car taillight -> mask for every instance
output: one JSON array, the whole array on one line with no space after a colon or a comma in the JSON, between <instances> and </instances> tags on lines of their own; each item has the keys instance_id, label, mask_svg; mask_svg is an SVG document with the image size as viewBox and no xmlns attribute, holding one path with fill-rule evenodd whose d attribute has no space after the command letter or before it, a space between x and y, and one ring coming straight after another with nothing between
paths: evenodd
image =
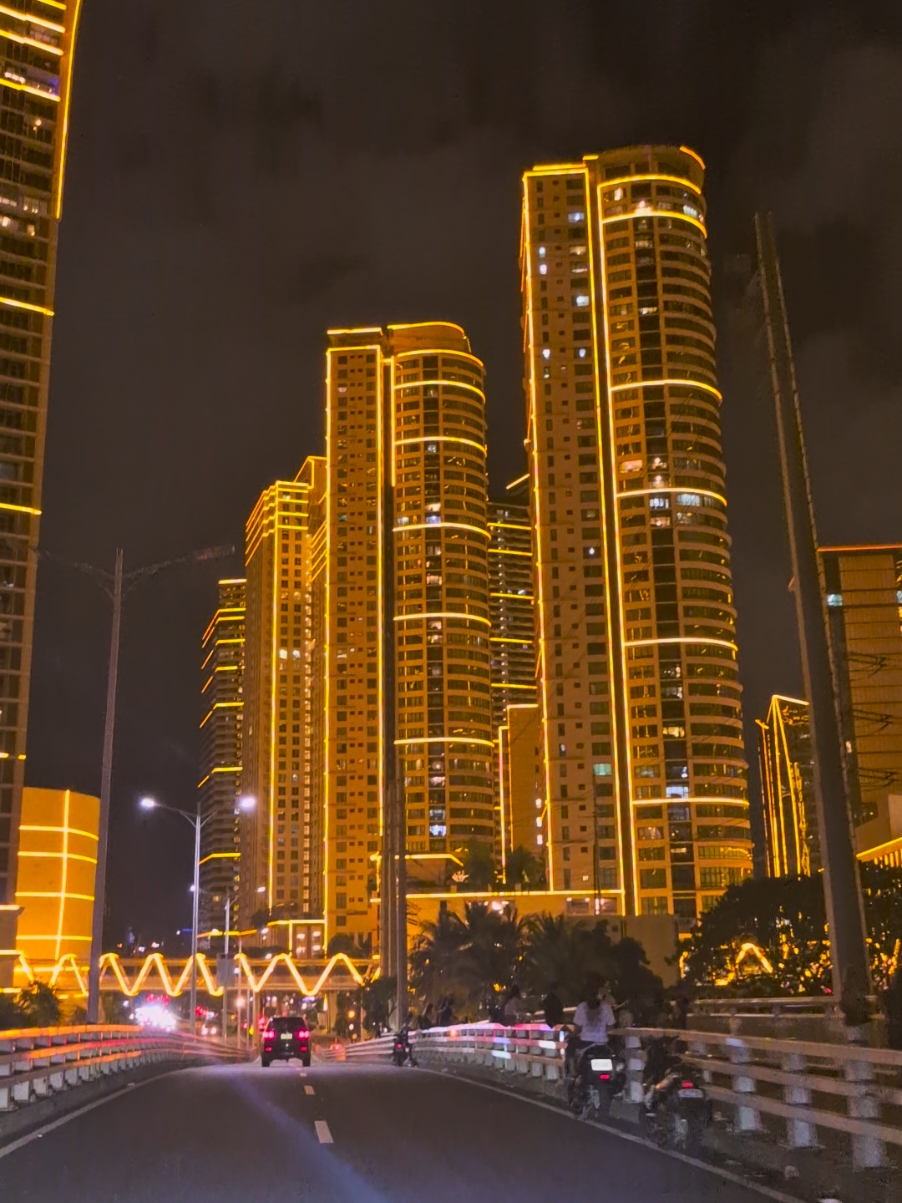
<instances>
[{"instance_id":1,"label":"car taillight","mask_svg":"<svg viewBox=\"0 0 902 1203\"><path fill-rule=\"evenodd\" d=\"M681 1082L681 1089L692 1089L695 1085L694 1081L690 1080L685 1080Z\"/></svg>"}]
</instances>

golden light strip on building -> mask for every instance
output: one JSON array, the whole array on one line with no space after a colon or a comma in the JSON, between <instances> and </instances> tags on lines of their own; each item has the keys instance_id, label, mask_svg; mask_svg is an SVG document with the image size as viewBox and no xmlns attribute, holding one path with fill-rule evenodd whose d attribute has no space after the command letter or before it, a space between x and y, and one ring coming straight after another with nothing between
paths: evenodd
<instances>
[{"instance_id":1,"label":"golden light strip on building","mask_svg":"<svg viewBox=\"0 0 902 1203\"><path fill-rule=\"evenodd\" d=\"M704 644L729 648L735 652L738 650L735 642L713 638L697 636L685 636L683 637L665 637L623 641L625 647L658 645L663 644Z\"/></svg>"},{"instance_id":2,"label":"golden light strip on building","mask_svg":"<svg viewBox=\"0 0 902 1203\"><path fill-rule=\"evenodd\" d=\"M672 378L667 377L641 381L635 381L624 384L612 385L609 391L615 393L627 390L641 389L647 387L670 386L678 386L684 388L698 388L711 394L722 402L722 395L718 389L710 384L691 378Z\"/></svg>"},{"instance_id":3,"label":"golden light strip on building","mask_svg":"<svg viewBox=\"0 0 902 1203\"><path fill-rule=\"evenodd\" d=\"M68 881L69 819L71 790L66 789L64 797L63 835L60 903L59 907L55 954L58 959L61 951L62 934L64 926L65 910L64 903Z\"/></svg>"},{"instance_id":4,"label":"golden light strip on building","mask_svg":"<svg viewBox=\"0 0 902 1203\"><path fill-rule=\"evenodd\" d=\"M471 446L486 455L487 450L486 446L466 437L447 435L431 435L427 436L418 436L395 440L395 447L414 444L449 442Z\"/></svg>"},{"instance_id":5,"label":"golden light strip on building","mask_svg":"<svg viewBox=\"0 0 902 1203\"><path fill-rule=\"evenodd\" d=\"M629 213L600 219L601 226L607 225L618 222L655 217L680 220L697 227L701 232L707 236L707 229L701 220L679 211L647 207L634 209Z\"/></svg>"},{"instance_id":6,"label":"golden light strip on building","mask_svg":"<svg viewBox=\"0 0 902 1203\"><path fill-rule=\"evenodd\" d=\"M65 34L65 26L33 14L10 8L4 5L0 5L0 14L17 19L21 22L40 26L61 34ZM44 48L44 43L38 43L40 48Z\"/></svg>"},{"instance_id":7,"label":"golden light strip on building","mask_svg":"<svg viewBox=\"0 0 902 1203\"><path fill-rule=\"evenodd\" d=\"M607 290L607 269L603 236L599 236L600 271L596 273L591 222L592 198L587 171L585 185L587 217L587 242L591 303L591 326L595 372L596 435L601 463L604 455L604 447L608 447L608 470L615 502L613 515L609 517L603 478L599 478L599 503L606 558L612 541L614 548L620 630L621 690L625 692L628 674L624 636L626 628L622 593L623 571L620 522L616 502L616 445L614 425L614 392L610 361L610 337ZM617 824L619 836L622 892L626 898L624 878L628 845L632 882L632 909L636 914L639 909L639 886L636 839L633 821L624 822L623 775L621 771L618 732L620 721L615 690L614 659L611 654L611 724L612 772L617 783ZM601 361L599 354L598 325L598 299L595 283L600 280L604 355L603 359L608 421L607 433L602 430ZM623 744L628 786L627 811L631 812L633 800L633 764L626 703L624 703L624 726ZM605 624L609 650L615 647L611 601L610 574L605 572ZM602 187L599 183L595 199L601 232ZM613 526L613 541L608 535Z\"/></svg>"},{"instance_id":8,"label":"golden light strip on building","mask_svg":"<svg viewBox=\"0 0 902 1203\"><path fill-rule=\"evenodd\" d=\"M327 466L326 499L326 524L325 547L326 565L324 581L324 629L325 635L324 658L324 715L325 766L323 798L323 880L324 884L323 933L323 945L328 947L330 904L331 895L329 869L330 825L333 787L329 761L332 742L330 685L331 677L331 648L330 644L331 624L331 563L333 531L333 491L331 477ZM332 419L333 399L331 379L333 347L326 352L326 461L329 466L332 461ZM330 335L337 332L329 330Z\"/></svg>"},{"instance_id":9,"label":"golden light strip on building","mask_svg":"<svg viewBox=\"0 0 902 1203\"><path fill-rule=\"evenodd\" d=\"M657 486L643 489L619 491L614 495L618 498L655 495L666 493L704 496L714 498L726 506L726 497L712 490L698 487L678 486ZM682 504L692 504L687 501Z\"/></svg>"},{"instance_id":10,"label":"golden light strip on building","mask_svg":"<svg viewBox=\"0 0 902 1203\"><path fill-rule=\"evenodd\" d=\"M599 186L599 193L615 187L631 184L653 182L673 183L694 193L701 199L702 189L686 178L658 172L641 173L641 176L629 175L604 180ZM624 214L616 218L616 220L623 220L634 214Z\"/></svg>"},{"instance_id":11,"label":"golden light strip on building","mask_svg":"<svg viewBox=\"0 0 902 1203\"><path fill-rule=\"evenodd\" d=\"M530 212L528 180L535 170L525 174L523 184L523 229L527 303L527 326L529 373L529 426L528 439L532 445L532 488L534 521L538 530L540 523L540 514L538 409L535 360L537 352L534 323L534 295ZM541 681L543 698L542 727L544 742L545 802L549 809L546 849L549 882L553 882L555 845L550 809L552 801L550 727L549 717L551 703L549 698L550 684L546 646L544 580L545 574L542 541L538 536L535 541L536 572L539 622L538 641L538 674ZM565 174L579 174L579 169L571 170Z\"/></svg>"},{"instance_id":12,"label":"golden light strip on building","mask_svg":"<svg viewBox=\"0 0 902 1203\"><path fill-rule=\"evenodd\" d=\"M41 516L42 511L36 508L9 503L0 502L0 510L25 513L36 516Z\"/></svg>"}]
</instances>

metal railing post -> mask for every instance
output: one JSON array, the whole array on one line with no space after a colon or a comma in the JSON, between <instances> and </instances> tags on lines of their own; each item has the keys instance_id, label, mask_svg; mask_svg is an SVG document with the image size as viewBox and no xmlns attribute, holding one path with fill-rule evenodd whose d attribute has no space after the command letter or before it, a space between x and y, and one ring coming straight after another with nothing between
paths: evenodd
<instances>
[{"instance_id":1,"label":"metal railing post","mask_svg":"<svg viewBox=\"0 0 902 1203\"><path fill-rule=\"evenodd\" d=\"M726 1040L730 1061L738 1068L732 1079L732 1091L742 1098L754 1096L756 1092L756 1081L749 1073L743 1072L742 1067L752 1063L752 1053L743 1040L732 1036ZM735 1121L735 1129L742 1133L757 1132L763 1130L759 1110L749 1102L740 1101L736 1104Z\"/></svg>"},{"instance_id":2,"label":"metal railing post","mask_svg":"<svg viewBox=\"0 0 902 1203\"><path fill-rule=\"evenodd\" d=\"M848 1097L848 1115L857 1119L880 1119L880 1102L873 1092L874 1074L873 1066L865 1059L846 1060L843 1065L845 1080L858 1086ZM852 1166L857 1169L881 1167L887 1164L884 1142L878 1136L852 1134Z\"/></svg>"},{"instance_id":3,"label":"metal railing post","mask_svg":"<svg viewBox=\"0 0 902 1203\"><path fill-rule=\"evenodd\" d=\"M812 1148L817 1146L817 1132L815 1126L806 1120L791 1118L786 1120L787 1142L791 1148ZM807 1107L811 1105L811 1091L806 1084L791 1083L784 1086L784 1101L791 1106ZM804 1077L807 1067L806 1056L796 1053L783 1054L780 1065L784 1071Z\"/></svg>"}]
</instances>

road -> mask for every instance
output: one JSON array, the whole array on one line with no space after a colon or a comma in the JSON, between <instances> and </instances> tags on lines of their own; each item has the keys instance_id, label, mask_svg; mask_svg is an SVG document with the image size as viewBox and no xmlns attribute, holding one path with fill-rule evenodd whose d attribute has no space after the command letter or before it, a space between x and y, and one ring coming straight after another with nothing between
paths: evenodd
<instances>
[{"instance_id":1,"label":"road","mask_svg":"<svg viewBox=\"0 0 902 1203\"><path fill-rule=\"evenodd\" d=\"M257 1065L219 1066L180 1071L144 1083L0 1157L0 1198L5 1203L302 1203L535 1203L598 1201L641 1203L666 1197L667 1203L760 1203L763 1195L656 1151L524 1100L462 1080L418 1069L354 1064L316 1064L306 1072L294 1062L264 1069Z\"/></svg>"}]
</instances>

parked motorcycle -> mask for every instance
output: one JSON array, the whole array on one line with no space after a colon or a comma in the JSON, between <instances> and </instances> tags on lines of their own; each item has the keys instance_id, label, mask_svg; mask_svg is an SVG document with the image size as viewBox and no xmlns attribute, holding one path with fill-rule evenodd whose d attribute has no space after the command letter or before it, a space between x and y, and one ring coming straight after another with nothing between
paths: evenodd
<instances>
[{"instance_id":1,"label":"parked motorcycle","mask_svg":"<svg viewBox=\"0 0 902 1203\"><path fill-rule=\"evenodd\" d=\"M650 1054L646 1064L651 1067L657 1063L657 1071L652 1073L645 1096L645 1121L659 1146L686 1152L696 1151L701 1145L704 1130L711 1121L712 1105L705 1089L702 1073L683 1058L680 1043L676 1042L656 1058Z\"/></svg>"},{"instance_id":2,"label":"parked motorcycle","mask_svg":"<svg viewBox=\"0 0 902 1203\"><path fill-rule=\"evenodd\" d=\"M567 1080L568 1105L573 1115L583 1119L607 1115L613 1098L622 1092L626 1081L625 1064L607 1044L593 1044L579 1051L575 1071Z\"/></svg>"}]
</instances>

